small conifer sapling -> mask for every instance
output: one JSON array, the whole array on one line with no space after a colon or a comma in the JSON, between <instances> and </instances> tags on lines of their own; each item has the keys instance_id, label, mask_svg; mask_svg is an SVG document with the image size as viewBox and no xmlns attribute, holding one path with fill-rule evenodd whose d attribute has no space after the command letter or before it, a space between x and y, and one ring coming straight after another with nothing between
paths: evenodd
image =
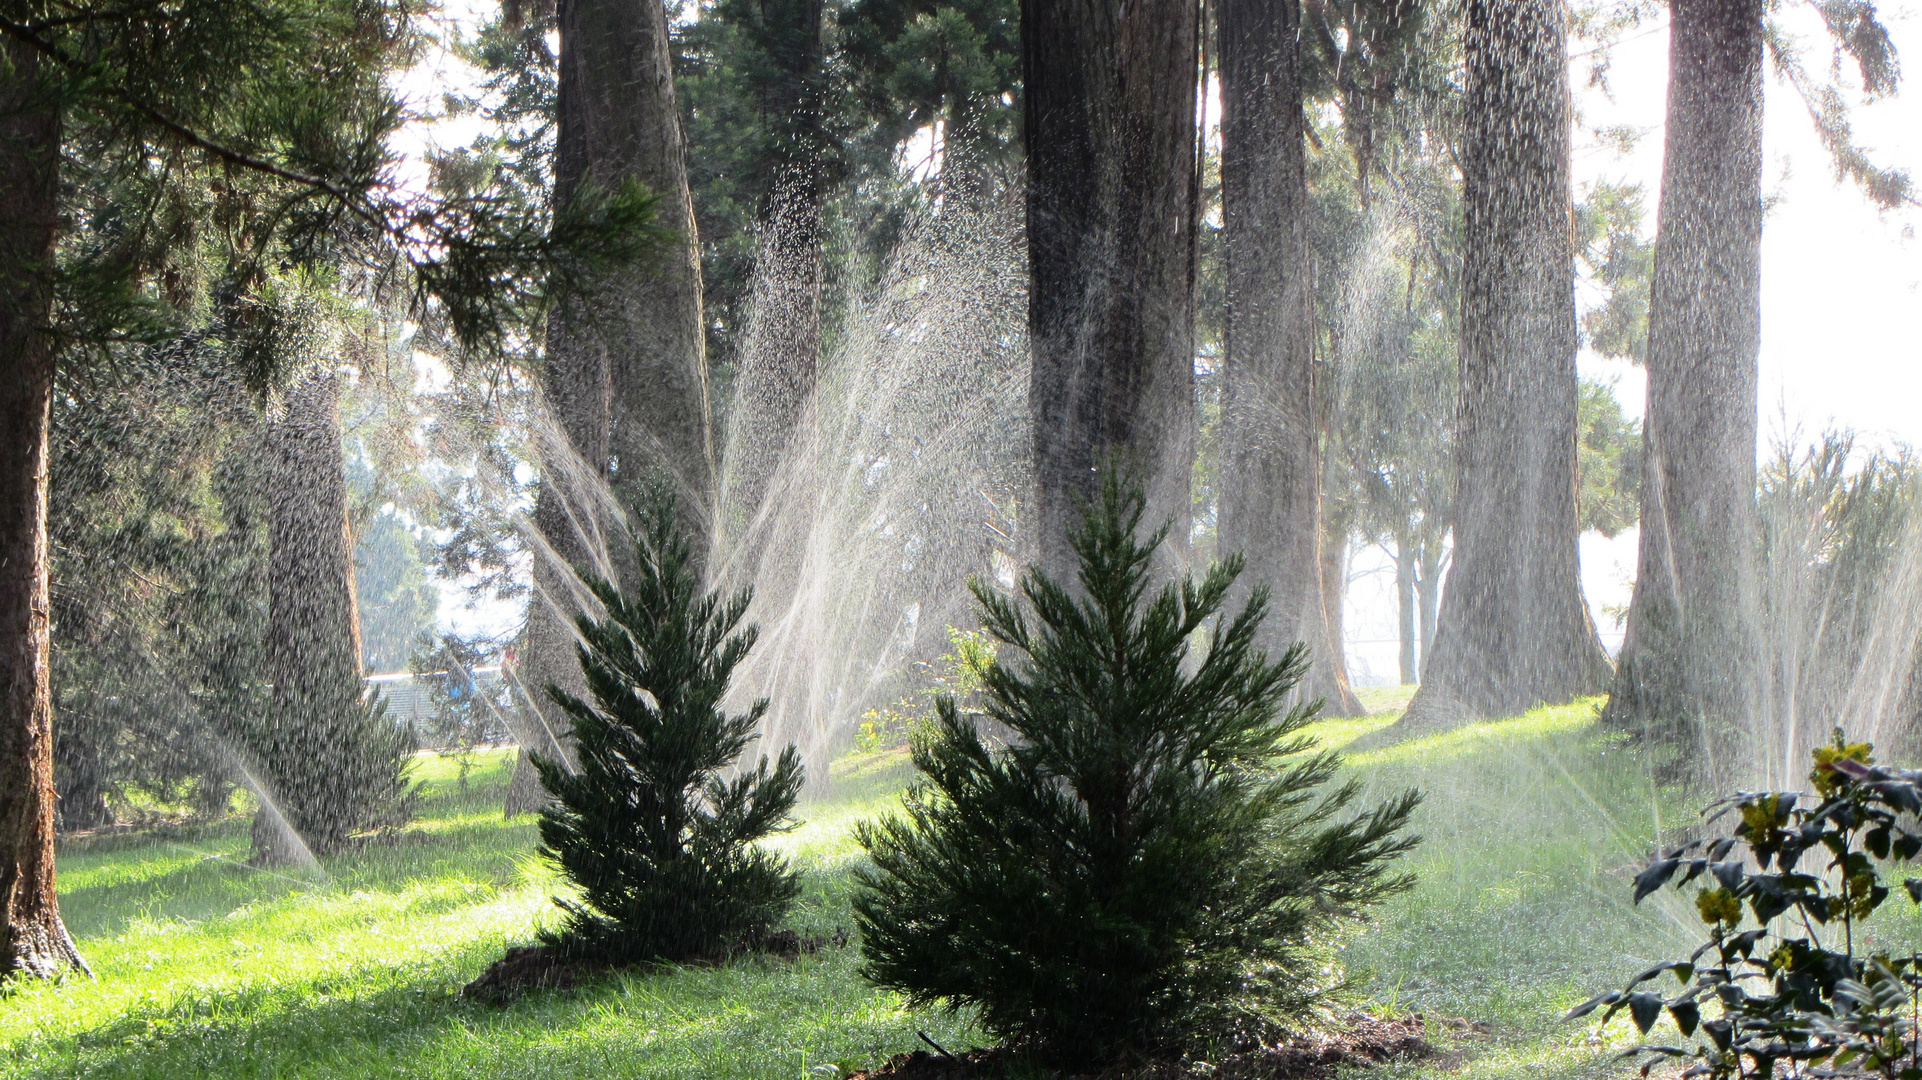
<instances>
[{"instance_id":1,"label":"small conifer sapling","mask_svg":"<svg viewBox=\"0 0 1922 1080\"><path fill-rule=\"evenodd\" d=\"M946 699L912 753L921 777L906 799L906 812L860 828L874 865L860 872L855 902L867 977L918 1004L974 1008L988 1033L1048 1063L1082 1067L1265 1039L1328 992L1326 932L1412 882L1392 865L1415 841L1405 828L1420 798L1412 790L1364 811L1357 782L1335 784L1339 761L1304 734L1320 703L1285 707L1308 662L1299 644L1272 661L1253 644L1267 597L1259 589L1238 616L1215 619L1241 563L1236 555L1203 577L1150 592L1150 571L1165 530L1142 539L1143 497L1112 479L1071 541L1079 561L1078 592L1032 569L1020 584L1025 606L974 583L988 632L1006 646L984 672L986 717L1012 735L997 749ZM1190 657L1191 641L1213 620L1213 642L1198 660Z\"/></svg>"},{"instance_id":2,"label":"small conifer sapling","mask_svg":"<svg viewBox=\"0 0 1922 1080\"><path fill-rule=\"evenodd\" d=\"M573 722L577 763L533 758L554 803L540 815L541 848L579 889L579 900L556 899L569 917L547 943L568 952L617 961L685 960L754 945L785 915L798 891L797 877L784 860L755 843L786 828L803 780L799 754L789 745L771 766L766 758L728 779L722 774L740 758L768 704L763 699L739 715L721 709L731 674L756 640L753 627L737 630L750 598L747 590L727 599L700 587L670 499L658 497L639 514L638 569L630 597L602 578L589 577L588 585L605 610L605 618L578 616L580 661L592 704L552 685L547 690Z\"/></svg>"}]
</instances>

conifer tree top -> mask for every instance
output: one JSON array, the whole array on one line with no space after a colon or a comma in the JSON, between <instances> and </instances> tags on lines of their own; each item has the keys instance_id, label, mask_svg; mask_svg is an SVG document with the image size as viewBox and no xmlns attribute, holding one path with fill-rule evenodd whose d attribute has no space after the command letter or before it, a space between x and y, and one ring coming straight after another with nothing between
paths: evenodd
<instances>
[{"instance_id":1,"label":"conifer tree top","mask_svg":"<svg viewBox=\"0 0 1922 1080\"><path fill-rule=\"evenodd\" d=\"M755 630L738 628L751 596L745 590L730 598L701 589L671 498L657 496L637 514L637 574L629 591L591 575L587 582L606 615L580 615L578 652L591 702L550 683L548 692L572 721L577 765L536 756L535 763L556 804L541 813L542 849L580 890L580 900L557 900L570 918L551 944L621 960L685 960L758 944L785 913L799 889L787 862L756 842L786 828L803 780L798 753L789 745L772 765L765 758L729 779L723 775L744 753L766 708L765 700L736 715L721 708L733 671L754 644Z\"/></svg>"},{"instance_id":2,"label":"conifer tree top","mask_svg":"<svg viewBox=\"0 0 1922 1080\"><path fill-rule=\"evenodd\" d=\"M920 1004L976 1007L987 1031L1050 1062L1078 1065L1177 1052L1199 1042L1257 1041L1328 993L1327 931L1412 882L1392 862L1416 842L1404 831L1419 798L1413 791L1361 810L1358 783L1331 785L1340 764L1305 732L1319 704L1286 705L1310 658L1298 644L1272 660L1254 644L1267 597L1260 589L1233 618L1220 613L1241 561L1231 556L1201 578L1152 588L1151 569L1165 530L1143 535L1144 498L1110 477L1071 543L1079 560L1078 593L1036 570L1021 580L1021 604L976 582L987 631L1009 646L984 673L987 723L1007 733L1005 745L992 746L949 698L938 701L939 724L913 750L922 778L906 799L905 813L859 830L875 864L861 873L855 905L869 977ZM1197 662L1190 654L1197 637L1213 637Z\"/></svg>"}]
</instances>

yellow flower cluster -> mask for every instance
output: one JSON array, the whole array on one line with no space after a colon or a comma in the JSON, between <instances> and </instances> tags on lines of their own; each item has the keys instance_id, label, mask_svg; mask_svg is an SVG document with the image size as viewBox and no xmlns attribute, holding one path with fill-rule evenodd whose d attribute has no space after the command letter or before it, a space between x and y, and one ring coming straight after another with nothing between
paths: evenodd
<instances>
[{"instance_id":1,"label":"yellow flower cluster","mask_svg":"<svg viewBox=\"0 0 1922 1080\"><path fill-rule=\"evenodd\" d=\"M1722 923L1732 928L1740 922L1742 917L1742 906L1740 900L1727 888L1703 888L1697 894L1696 905L1703 921L1710 924Z\"/></svg>"},{"instance_id":2,"label":"yellow flower cluster","mask_svg":"<svg viewBox=\"0 0 1922 1080\"><path fill-rule=\"evenodd\" d=\"M1841 760L1849 760L1865 765L1873 765L1872 746L1866 742L1842 745L1839 734L1835 744L1815 748L1814 755L1815 766L1810 775L1811 782L1825 798L1831 795L1843 779L1834 767L1834 763Z\"/></svg>"}]
</instances>

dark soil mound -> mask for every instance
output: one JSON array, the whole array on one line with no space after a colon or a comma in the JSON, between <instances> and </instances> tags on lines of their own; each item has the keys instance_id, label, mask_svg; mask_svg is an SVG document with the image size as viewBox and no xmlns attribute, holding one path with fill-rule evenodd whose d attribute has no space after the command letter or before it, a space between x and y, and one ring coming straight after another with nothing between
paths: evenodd
<instances>
[{"instance_id":1,"label":"dark soil mound","mask_svg":"<svg viewBox=\"0 0 1922 1080\"><path fill-rule=\"evenodd\" d=\"M493 963L484 973L464 987L462 994L467 998L492 1003L504 1003L529 991L572 989L586 977L608 970L608 965L576 957L567 957L545 946L509 947L504 958Z\"/></svg>"},{"instance_id":2,"label":"dark soil mound","mask_svg":"<svg viewBox=\"0 0 1922 1080\"><path fill-rule=\"evenodd\" d=\"M504 956L462 989L465 998L502 1005L527 992L570 990L591 978L616 970L645 970L663 965L649 964L620 964L599 957L571 955L546 945L509 948ZM845 928L827 936L803 936L792 930L773 931L756 941L745 943L719 955L691 959L684 966L713 966L743 955L760 955L790 959L832 947L845 947L851 938Z\"/></svg>"},{"instance_id":3,"label":"dark soil mound","mask_svg":"<svg viewBox=\"0 0 1922 1080\"><path fill-rule=\"evenodd\" d=\"M1238 1053L1214 1062L1171 1063L1091 1072L1058 1074L1062 1080L1077 1076L1107 1080L1188 1080L1205 1076L1211 1080L1326 1080L1343 1067L1366 1067L1435 1057L1439 1052L1425 1037L1425 1023L1420 1016L1385 1019L1357 1013L1345 1019L1339 1028L1300 1035L1279 1045ZM921 1051L894 1056L883 1068L853 1074L852 1080L997 1080L1008 1073L1015 1060L1004 1050L977 1050L954 1056Z\"/></svg>"}]
</instances>

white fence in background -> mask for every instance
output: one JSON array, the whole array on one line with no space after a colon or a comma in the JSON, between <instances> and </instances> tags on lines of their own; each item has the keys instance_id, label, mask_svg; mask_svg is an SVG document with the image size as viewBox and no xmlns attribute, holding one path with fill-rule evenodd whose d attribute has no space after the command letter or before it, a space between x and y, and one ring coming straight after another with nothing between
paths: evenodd
<instances>
[{"instance_id":1,"label":"white fence in background","mask_svg":"<svg viewBox=\"0 0 1922 1080\"><path fill-rule=\"evenodd\" d=\"M387 703L388 714L398 725L435 718L436 709L432 700L428 678L444 676L445 672L424 673L398 672L365 677L364 682L369 690L378 691ZM472 668L470 673L478 690L486 691L503 682L502 667L496 666Z\"/></svg>"}]
</instances>

